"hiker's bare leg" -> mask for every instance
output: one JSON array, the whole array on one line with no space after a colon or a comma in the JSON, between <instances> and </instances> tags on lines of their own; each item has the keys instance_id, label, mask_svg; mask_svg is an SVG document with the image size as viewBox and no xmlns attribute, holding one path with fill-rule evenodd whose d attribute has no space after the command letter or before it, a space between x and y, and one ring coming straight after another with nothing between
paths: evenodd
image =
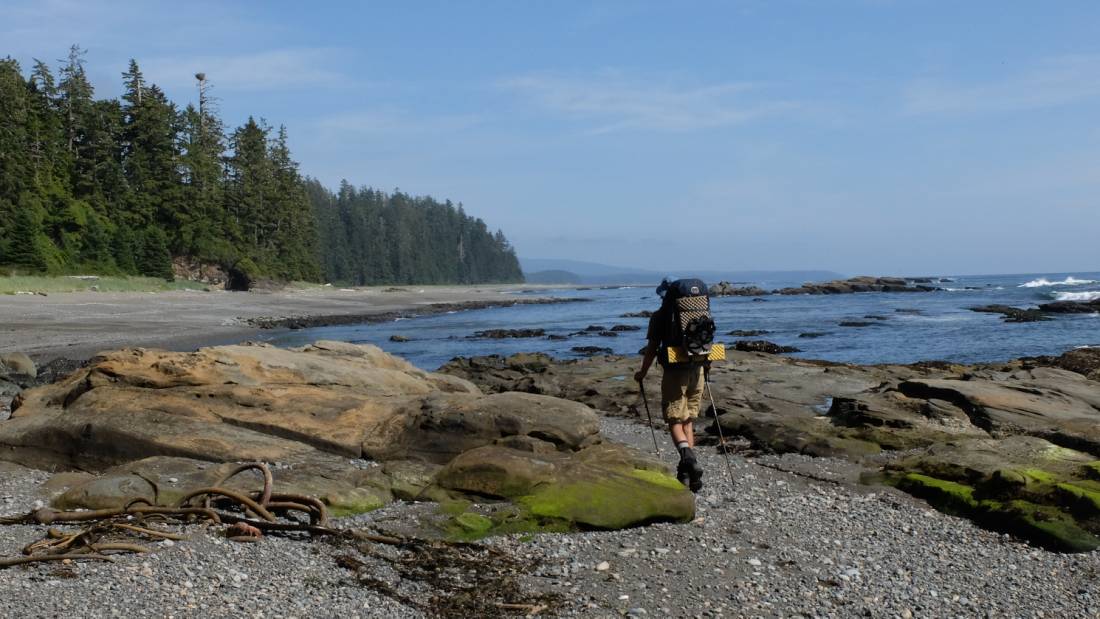
<instances>
[{"instance_id":1,"label":"hiker's bare leg","mask_svg":"<svg viewBox=\"0 0 1100 619\"><path fill-rule=\"evenodd\" d=\"M675 445L686 442L689 447L694 447L694 440L693 423L691 420L682 422L674 422L670 423L670 432Z\"/></svg>"}]
</instances>

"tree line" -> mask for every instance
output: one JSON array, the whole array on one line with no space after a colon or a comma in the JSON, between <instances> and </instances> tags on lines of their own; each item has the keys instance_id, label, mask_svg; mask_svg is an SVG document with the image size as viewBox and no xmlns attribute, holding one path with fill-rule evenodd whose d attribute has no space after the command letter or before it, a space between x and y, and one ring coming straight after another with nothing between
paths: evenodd
<instances>
[{"instance_id":1,"label":"tree line","mask_svg":"<svg viewBox=\"0 0 1100 619\"><path fill-rule=\"evenodd\" d=\"M0 263L20 270L49 273L135 274L171 278L173 257L187 257L218 264L249 279L328 281L358 285L384 283L470 283L520 281L522 277L514 251L501 232L490 233L485 223L446 201L353 187L344 182L335 194L315 180L303 177L289 151L286 127L274 128L251 117L242 125L228 132L208 94L206 75L197 73L198 103L180 109L155 85L146 80L135 60L122 75L124 90L121 99L95 99L80 48L74 45L56 72L37 59L27 76L13 58L0 59Z\"/></svg>"}]
</instances>

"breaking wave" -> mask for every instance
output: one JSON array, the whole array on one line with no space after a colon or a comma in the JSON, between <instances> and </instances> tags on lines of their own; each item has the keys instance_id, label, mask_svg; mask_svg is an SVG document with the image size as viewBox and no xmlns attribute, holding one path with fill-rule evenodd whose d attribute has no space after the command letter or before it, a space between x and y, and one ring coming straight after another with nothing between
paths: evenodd
<instances>
[{"instance_id":1,"label":"breaking wave","mask_svg":"<svg viewBox=\"0 0 1100 619\"><path fill-rule=\"evenodd\" d=\"M1021 284L1017 287L1024 288L1032 288L1056 286L1062 285L1067 286L1095 284L1097 280L1082 279L1078 279L1072 276L1068 276L1065 280L1053 282L1045 278L1041 278Z\"/></svg>"},{"instance_id":2,"label":"breaking wave","mask_svg":"<svg viewBox=\"0 0 1100 619\"><path fill-rule=\"evenodd\" d=\"M1100 291L1087 291L1083 292L1055 292L1051 294L1057 301L1077 301L1086 302L1100 300Z\"/></svg>"}]
</instances>

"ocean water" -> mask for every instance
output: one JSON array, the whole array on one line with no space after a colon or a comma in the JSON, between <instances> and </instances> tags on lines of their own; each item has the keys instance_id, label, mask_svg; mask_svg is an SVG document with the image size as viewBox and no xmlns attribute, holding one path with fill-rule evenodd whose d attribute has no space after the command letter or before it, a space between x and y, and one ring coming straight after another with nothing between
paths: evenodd
<instances>
[{"instance_id":1,"label":"ocean water","mask_svg":"<svg viewBox=\"0 0 1100 619\"><path fill-rule=\"evenodd\" d=\"M792 356L865 364L943 360L965 363L1000 361L1022 356L1059 353L1080 346L1100 346L1100 316L1094 314L1057 316L1052 321L1016 324L1003 322L1000 315L972 312L967 307L996 304L1026 307L1053 300L1084 300L1100 298L1100 272L948 277L934 284L944 291L924 293L864 293L837 295L766 296L764 302L744 297L712 298L712 308L722 343L740 339L764 339L803 350ZM659 301L652 286L605 289L565 289L548 292L516 292L517 296L551 296L585 298L588 302L551 305L525 305L424 316L371 325L349 325L267 333L263 338L279 346L297 346L320 339L373 343L426 369L434 369L456 356L545 352L560 358L582 357L570 349L579 346L601 346L620 354L635 354L643 345L648 318L622 318L623 313L657 309ZM537 338L487 340L469 338L474 332L487 329L543 328L548 334L571 335L593 324L609 328L620 323L642 327L610 338L587 333L559 341ZM737 282L771 289L803 283L783 281ZM731 330L767 330L767 335L745 338L724 335ZM842 321L870 322L866 327L840 327ZM407 336L409 342L390 342L391 335ZM812 339L798 337L809 332L826 334ZM869 319L865 316L880 316L886 320Z\"/></svg>"}]
</instances>

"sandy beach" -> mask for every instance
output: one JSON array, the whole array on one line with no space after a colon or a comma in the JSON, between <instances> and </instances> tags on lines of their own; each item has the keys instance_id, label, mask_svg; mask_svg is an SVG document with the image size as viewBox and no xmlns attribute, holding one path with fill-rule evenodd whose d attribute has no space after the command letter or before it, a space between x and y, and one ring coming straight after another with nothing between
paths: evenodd
<instances>
[{"instance_id":1,"label":"sandy beach","mask_svg":"<svg viewBox=\"0 0 1100 619\"><path fill-rule=\"evenodd\" d=\"M484 285L480 286L420 286L343 289L330 287L267 292L183 291L140 293L79 292L42 295L13 295L0 297L0 352L24 352L40 363L58 357L80 359L90 357L100 351L132 346L186 350L247 340L260 330L248 321L294 317L342 316L377 316L395 312L430 312L433 305L442 304L476 307L516 302L516 291L547 288L527 285Z\"/></svg>"}]
</instances>

